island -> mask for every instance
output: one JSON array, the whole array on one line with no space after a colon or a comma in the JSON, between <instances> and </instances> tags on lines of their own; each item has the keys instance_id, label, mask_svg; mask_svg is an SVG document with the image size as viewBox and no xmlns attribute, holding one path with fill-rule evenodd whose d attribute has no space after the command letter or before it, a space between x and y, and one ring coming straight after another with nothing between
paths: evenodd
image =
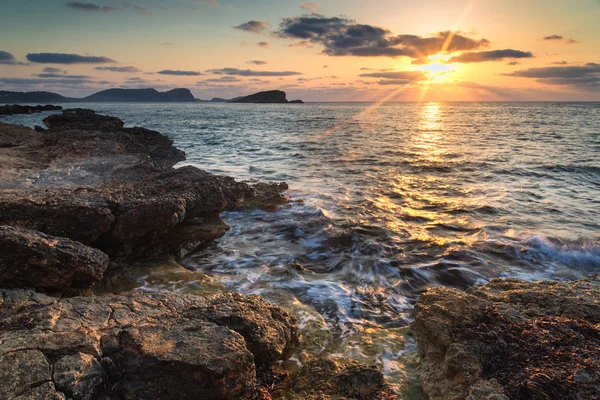
<instances>
[{"instance_id":1,"label":"island","mask_svg":"<svg viewBox=\"0 0 600 400\"><path fill-rule=\"evenodd\" d=\"M115 103L120 102L137 102L160 103L167 102L172 103L179 102L183 103L200 102L225 103L276 103L280 104L303 103L303 100L296 100L288 101L286 93L280 90L273 90L256 93L246 96L242 96L231 99L215 98L209 101L195 98L191 91L185 88L179 88L164 92L160 92L154 88L140 89L132 89L114 88L101 91L83 98L76 98L66 97L56 93L42 91L26 92L0 91L0 104L19 103L25 104L38 103L67 103L78 102L82 103L111 102Z\"/></svg>"}]
</instances>

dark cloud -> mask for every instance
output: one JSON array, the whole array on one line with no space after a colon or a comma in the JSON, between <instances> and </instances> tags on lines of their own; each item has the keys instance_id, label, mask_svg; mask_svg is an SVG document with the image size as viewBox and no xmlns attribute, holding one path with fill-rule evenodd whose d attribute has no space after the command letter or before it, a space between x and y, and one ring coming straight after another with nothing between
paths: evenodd
<instances>
[{"instance_id":1,"label":"dark cloud","mask_svg":"<svg viewBox=\"0 0 600 400\"><path fill-rule=\"evenodd\" d=\"M291 76L300 75L303 73L292 71L255 71L249 69L245 70L234 68L224 68L220 69L213 69L205 71L211 73L218 75L243 76L250 77L250 76L255 77L262 76L260 77L275 76Z\"/></svg>"},{"instance_id":2,"label":"dark cloud","mask_svg":"<svg viewBox=\"0 0 600 400\"><path fill-rule=\"evenodd\" d=\"M200 85L215 83L226 83L241 82L242 80L236 77L232 76L222 76L224 77L207 79L196 83Z\"/></svg>"},{"instance_id":3,"label":"dark cloud","mask_svg":"<svg viewBox=\"0 0 600 400\"><path fill-rule=\"evenodd\" d=\"M6 52L4 51L0 51L0 64L3 65L27 65L26 63L18 62L11 53Z\"/></svg>"},{"instance_id":4,"label":"dark cloud","mask_svg":"<svg viewBox=\"0 0 600 400\"><path fill-rule=\"evenodd\" d=\"M521 77L533 79L540 83L551 85L573 86L579 89L596 90L600 90L600 64L596 63L588 63L588 64L576 66L562 66L534 68L516 71L508 74L502 74L506 76Z\"/></svg>"},{"instance_id":5,"label":"dark cloud","mask_svg":"<svg viewBox=\"0 0 600 400\"><path fill-rule=\"evenodd\" d=\"M86 3L74 1L69 2L65 3L66 7L82 11L99 12L111 12L119 10L119 8L112 7L108 6L101 6L94 3Z\"/></svg>"},{"instance_id":6,"label":"dark cloud","mask_svg":"<svg viewBox=\"0 0 600 400\"><path fill-rule=\"evenodd\" d=\"M43 72L48 73L63 73L63 70L59 68L49 67L47 67L43 69ZM64 72L66 72L65 70Z\"/></svg>"},{"instance_id":7,"label":"dark cloud","mask_svg":"<svg viewBox=\"0 0 600 400\"><path fill-rule=\"evenodd\" d=\"M570 64L566 61L557 61L559 62L555 62L549 63L552 65L566 65Z\"/></svg>"},{"instance_id":8,"label":"dark cloud","mask_svg":"<svg viewBox=\"0 0 600 400\"><path fill-rule=\"evenodd\" d=\"M452 58L447 62L451 63L455 62L464 63L472 63L496 61L502 61L506 59L514 59L533 58L534 56L531 52L527 52L510 49L503 49L505 50L500 50L476 52L468 52Z\"/></svg>"},{"instance_id":9,"label":"dark cloud","mask_svg":"<svg viewBox=\"0 0 600 400\"><path fill-rule=\"evenodd\" d=\"M32 78L0 78L0 83L12 85L20 85L24 86L37 85L54 85L75 86L87 84L106 84L111 83L106 81L97 81L93 79L84 78L80 79L64 79L44 78L40 79Z\"/></svg>"},{"instance_id":10,"label":"dark cloud","mask_svg":"<svg viewBox=\"0 0 600 400\"><path fill-rule=\"evenodd\" d=\"M268 63L266 61L256 60L251 60L246 62L249 64L260 65L264 65Z\"/></svg>"},{"instance_id":11,"label":"dark cloud","mask_svg":"<svg viewBox=\"0 0 600 400\"><path fill-rule=\"evenodd\" d=\"M95 70L103 71L107 71L123 73L132 73L141 72L138 68L131 66L125 66L121 67L96 67Z\"/></svg>"},{"instance_id":12,"label":"dark cloud","mask_svg":"<svg viewBox=\"0 0 600 400\"><path fill-rule=\"evenodd\" d=\"M311 14L298 17L284 18L275 34L282 38L299 39L321 45L325 54L332 56L387 57L406 57L419 58L445 51L450 52L475 50L489 45L489 41L485 39L476 40L465 36L459 33L447 31L438 33L432 36L425 37L414 35L394 35L387 29L371 25L358 24L353 20L342 17L327 17L317 14Z\"/></svg>"},{"instance_id":13,"label":"dark cloud","mask_svg":"<svg viewBox=\"0 0 600 400\"><path fill-rule=\"evenodd\" d=\"M197 76L202 75L200 72L194 71L171 70L163 70L156 73L164 75L189 76Z\"/></svg>"},{"instance_id":14,"label":"dark cloud","mask_svg":"<svg viewBox=\"0 0 600 400\"><path fill-rule=\"evenodd\" d=\"M261 33L267 29L269 25L268 23L260 21L252 20L245 23L243 23L237 26L234 26L235 29L246 31L248 32Z\"/></svg>"},{"instance_id":15,"label":"dark cloud","mask_svg":"<svg viewBox=\"0 0 600 400\"><path fill-rule=\"evenodd\" d=\"M512 66L520 65L520 62L516 61L511 61L507 63L507 65Z\"/></svg>"},{"instance_id":16,"label":"dark cloud","mask_svg":"<svg viewBox=\"0 0 600 400\"><path fill-rule=\"evenodd\" d=\"M107 57L99 56L91 56L74 54L54 53L30 53L25 57L31 62L37 63L58 64L92 64L115 63L116 61Z\"/></svg>"},{"instance_id":17,"label":"dark cloud","mask_svg":"<svg viewBox=\"0 0 600 400\"><path fill-rule=\"evenodd\" d=\"M553 34L555 35L551 35L543 37L542 40L547 41L559 41L563 42L567 44L573 44L578 43L580 42L572 38L565 38L564 36Z\"/></svg>"},{"instance_id":18,"label":"dark cloud","mask_svg":"<svg viewBox=\"0 0 600 400\"><path fill-rule=\"evenodd\" d=\"M271 45L267 42L259 42L257 45L264 48L269 48L270 46Z\"/></svg>"},{"instance_id":19,"label":"dark cloud","mask_svg":"<svg viewBox=\"0 0 600 400\"><path fill-rule=\"evenodd\" d=\"M69 75L58 73L42 73L38 74L33 74L33 76L36 76L40 78L49 78L68 79L73 79L82 80L95 79L91 76L83 75Z\"/></svg>"}]
</instances>

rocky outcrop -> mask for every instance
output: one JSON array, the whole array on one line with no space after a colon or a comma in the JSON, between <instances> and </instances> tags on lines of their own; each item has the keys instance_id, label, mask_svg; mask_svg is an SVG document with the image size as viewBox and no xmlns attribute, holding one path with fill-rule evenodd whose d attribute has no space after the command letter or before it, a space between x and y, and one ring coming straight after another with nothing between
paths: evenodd
<instances>
[{"instance_id":1,"label":"rocky outcrop","mask_svg":"<svg viewBox=\"0 0 600 400\"><path fill-rule=\"evenodd\" d=\"M273 208L287 199L280 194L288 185L235 182L233 178L218 176L190 167L172 169L173 165L185 159L184 153L174 147L171 140L157 132L142 128L124 128L120 119L95 114L93 111L77 109L50 116L44 120L49 129L43 133L11 125L0 125L0 142L6 145L0 149L0 158L4 161L0 184L0 224L20 227L74 240L100 249L114 259L130 259L168 254L181 257L205 242L222 237L229 228L220 216L220 212L245 205L253 207Z\"/></svg>"},{"instance_id":2,"label":"rocky outcrop","mask_svg":"<svg viewBox=\"0 0 600 400\"><path fill-rule=\"evenodd\" d=\"M60 300L27 290L0 290L0 363L11 368L0 368L0 398L9 400L41 398L56 399L247 399L258 397L257 374L276 361L289 356L298 343L298 326L291 315L255 296L246 297L235 294L223 294L205 298L191 295L163 294L142 294L88 298L78 297Z\"/></svg>"},{"instance_id":3,"label":"rocky outcrop","mask_svg":"<svg viewBox=\"0 0 600 400\"><path fill-rule=\"evenodd\" d=\"M0 115L28 114L38 113L44 111L51 111L62 110L62 106L46 105L45 106L39 105L36 106L20 105L15 104L13 105L0 106Z\"/></svg>"},{"instance_id":4,"label":"rocky outcrop","mask_svg":"<svg viewBox=\"0 0 600 400\"><path fill-rule=\"evenodd\" d=\"M453 289L439 288L431 289L422 295L415 308L415 321L413 326L421 359L421 382L424 390L431 400L486 399L597 399L600 392L600 275L571 282L527 282L511 279L495 279L485 286L471 288L465 293Z\"/></svg>"},{"instance_id":5,"label":"rocky outcrop","mask_svg":"<svg viewBox=\"0 0 600 400\"><path fill-rule=\"evenodd\" d=\"M109 264L108 256L100 251L71 240L52 236L8 226L0 226L0 285L5 285L9 282L17 282L31 287L47 289L86 288L101 280Z\"/></svg>"},{"instance_id":6,"label":"rocky outcrop","mask_svg":"<svg viewBox=\"0 0 600 400\"><path fill-rule=\"evenodd\" d=\"M397 400L398 398L386 384L382 372L375 366L370 366L346 359L336 358L319 358L308 362L292 374L281 384L277 386L273 392L273 398L301 400L310 400L333 399L339 400L354 399L385 400Z\"/></svg>"},{"instance_id":7,"label":"rocky outcrop","mask_svg":"<svg viewBox=\"0 0 600 400\"><path fill-rule=\"evenodd\" d=\"M278 90L271 90L257 93L247 96L236 98L229 101L232 103L289 103L286 93L282 91Z\"/></svg>"}]
</instances>

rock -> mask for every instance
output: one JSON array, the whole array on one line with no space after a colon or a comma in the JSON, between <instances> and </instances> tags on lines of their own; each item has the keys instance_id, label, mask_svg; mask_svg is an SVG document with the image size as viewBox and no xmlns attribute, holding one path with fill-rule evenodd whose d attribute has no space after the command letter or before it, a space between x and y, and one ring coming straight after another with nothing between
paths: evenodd
<instances>
[{"instance_id":1,"label":"rock","mask_svg":"<svg viewBox=\"0 0 600 400\"><path fill-rule=\"evenodd\" d=\"M115 117L97 115L93 110L81 109L72 109L66 110L61 114L51 115L43 120L44 124L51 130L57 131L74 130L109 132L118 131L124 127L124 122Z\"/></svg>"},{"instance_id":2,"label":"rock","mask_svg":"<svg viewBox=\"0 0 600 400\"><path fill-rule=\"evenodd\" d=\"M139 293L125 296L53 298L27 289L0 290L0 362L14 367L0 369L0 398L14 399L30 388L48 384L56 398L91 399L97 398L108 399L233 399L250 398L259 392L256 378L257 370L268 368L271 363L289 356L298 342L298 325L291 315L255 296L245 297L239 294L224 294L202 297L191 295Z\"/></svg>"},{"instance_id":3,"label":"rock","mask_svg":"<svg viewBox=\"0 0 600 400\"><path fill-rule=\"evenodd\" d=\"M298 99L299 100L292 100L288 102L291 104L304 104L304 102L303 101Z\"/></svg>"},{"instance_id":4,"label":"rock","mask_svg":"<svg viewBox=\"0 0 600 400\"><path fill-rule=\"evenodd\" d=\"M415 321L413 326L421 359L420 375L422 387L430 399L498 399L596 399L600 391L600 275L571 282L526 282L513 279L495 279L485 286L471 288L466 293L453 289L439 288L431 289L422 295L415 307Z\"/></svg>"},{"instance_id":5,"label":"rock","mask_svg":"<svg viewBox=\"0 0 600 400\"><path fill-rule=\"evenodd\" d=\"M332 399L340 400L353 399L386 400L399 399L386 384L382 372L375 366L370 366L346 359L332 358L320 358L308 362L298 370L294 372L282 383L277 385L273 393L273 398L282 398L294 400L309 400Z\"/></svg>"},{"instance_id":6,"label":"rock","mask_svg":"<svg viewBox=\"0 0 600 400\"><path fill-rule=\"evenodd\" d=\"M247 184L253 189L253 194L249 199L244 202L244 207L257 208L268 210L273 210L289 201L289 200L285 195L281 194L289 189L288 185L284 182L277 183L275 182L262 182L255 180L248 180L243 182Z\"/></svg>"},{"instance_id":7,"label":"rock","mask_svg":"<svg viewBox=\"0 0 600 400\"><path fill-rule=\"evenodd\" d=\"M54 365L52 380L58 389L64 393L70 398L76 400L94 400L102 390L103 376L103 370L101 365L92 355L81 353L78 353L60 358Z\"/></svg>"},{"instance_id":8,"label":"rock","mask_svg":"<svg viewBox=\"0 0 600 400\"><path fill-rule=\"evenodd\" d=\"M53 289L76 288L86 288L101 280L109 264L109 257L100 251L69 239L51 236L38 232L7 226L0 226L0 284L4 284L8 281L16 281L35 288Z\"/></svg>"},{"instance_id":9,"label":"rock","mask_svg":"<svg viewBox=\"0 0 600 400\"><path fill-rule=\"evenodd\" d=\"M41 134L28 128L0 124L0 161L4 161L0 178L0 224L20 227L74 240L98 248L114 259L129 261L164 255L183 257L203 243L222 237L229 228L220 216L221 211L237 209L242 206L272 209L288 200L280 193L288 188L286 184L252 182L251 186L228 177L216 176L192 167L172 168L176 163L185 159L184 153L174 147L171 139L157 132L142 128L123 128L123 122L117 118L99 115L90 110L74 109L44 119L49 129Z\"/></svg>"},{"instance_id":10,"label":"rock","mask_svg":"<svg viewBox=\"0 0 600 400\"><path fill-rule=\"evenodd\" d=\"M45 111L49 111L62 110L62 106L44 105L46 106L39 105L35 106L21 105L13 104L15 105L10 105L0 106L0 115L26 114L31 114L40 112Z\"/></svg>"}]
</instances>

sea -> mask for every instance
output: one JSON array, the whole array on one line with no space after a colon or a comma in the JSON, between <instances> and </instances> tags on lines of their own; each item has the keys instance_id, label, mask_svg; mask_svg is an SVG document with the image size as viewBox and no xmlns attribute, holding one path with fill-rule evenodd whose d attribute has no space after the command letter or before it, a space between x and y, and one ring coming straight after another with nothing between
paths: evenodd
<instances>
[{"instance_id":1,"label":"sea","mask_svg":"<svg viewBox=\"0 0 600 400\"><path fill-rule=\"evenodd\" d=\"M178 263L143 270L129 290L185 292L235 291L258 295L291 311L300 321L304 343L301 350L281 367L295 369L310 357L346 357L381 366L388 382L405 399L422 398L415 380L416 347L409 328L414 306L421 292L438 285L463 290L499 277L533 280L570 280L600 272L600 103L442 103L371 103L243 104L118 104L102 103L66 104L62 106L91 108L99 113L119 117L129 126L141 126L165 133L187 154L184 164L243 180L287 181L290 202L274 211L246 210L223 213L231 229L224 237ZM3 118L2 122L37 126L48 113Z\"/></svg>"}]
</instances>

